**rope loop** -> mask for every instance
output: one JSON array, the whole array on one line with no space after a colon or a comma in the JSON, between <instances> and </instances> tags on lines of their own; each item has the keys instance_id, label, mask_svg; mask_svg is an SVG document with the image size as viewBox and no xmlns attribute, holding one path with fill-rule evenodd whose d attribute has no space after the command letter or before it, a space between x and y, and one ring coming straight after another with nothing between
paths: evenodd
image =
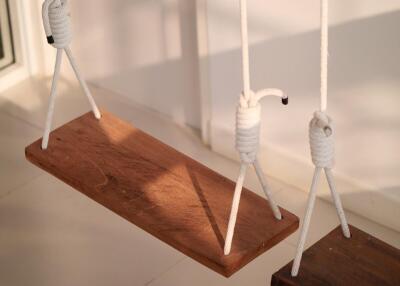
<instances>
[{"instance_id":1,"label":"rope loop","mask_svg":"<svg viewBox=\"0 0 400 286\"><path fill-rule=\"evenodd\" d=\"M240 96L239 101L240 106L244 108L247 107L253 107L257 105L258 104L258 100L254 91L251 90L250 89L246 95L244 91Z\"/></svg>"},{"instance_id":2,"label":"rope loop","mask_svg":"<svg viewBox=\"0 0 400 286\"><path fill-rule=\"evenodd\" d=\"M52 45L56 48L65 48L71 43L72 37L72 32L68 8L67 5L67 1L63 0L53 0L48 8L48 24L50 29L52 38L54 39L54 43ZM47 15L43 15L44 19Z\"/></svg>"},{"instance_id":3,"label":"rope loop","mask_svg":"<svg viewBox=\"0 0 400 286\"><path fill-rule=\"evenodd\" d=\"M250 164L256 160L256 156L258 151L259 143L260 126L261 114L261 107L259 103L254 106L248 107L241 104L237 107L236 118L236 149L238 150L242 162ZM241 98L244 96L242 94Z\"/></svg>"},{"instance_id":4,"label":"rope loop","mask_svg":"<svg viewBox=\"0 0 400 286\"><path fill-rule=\"evenodd\" d=\"M332 119L327 115L324 112L316 111L309 125L309 140L311 149L311 153L312 161L316 167L325 168L332 168L334 164L334 137L332 123Z\"/></svg>"},{"instance_id":5,"label":"rope loop","mask_svg":"<svg viewBox=\"0 0 400 286\"><path fill-rule=\"evenodd\" d=\"M236 115L236 148L240 154L241 161L249 164L254 163L259 148L260 136L261 106L259 102L261 99L267 96L275 96L282 99L282 103L286 105L288 101L288 97L280 89L265 89L257 92L249 91L246 95L244 91L240 97Z\"/></svg>"}]
</instances>

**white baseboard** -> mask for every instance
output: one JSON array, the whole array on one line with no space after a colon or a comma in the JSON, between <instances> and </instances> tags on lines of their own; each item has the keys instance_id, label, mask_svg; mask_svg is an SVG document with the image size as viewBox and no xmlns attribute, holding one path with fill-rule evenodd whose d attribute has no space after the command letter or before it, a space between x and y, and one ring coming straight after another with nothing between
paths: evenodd
<instances>
[{"instance_id":1,"label":"white baseboard","mask_svg":"<svg viewBox=\"0 0 400 286\"><path fill-rule=\"evenodd\" d=\"M380 224L400 232L400 202L398 198L384 194L380 190L353 179L349 175L341 174L339 170L334 170L336 184L341 196L343 205L345 209L352 212L367 218ZM289 154L277 146L268 145L260 146L259 158L263 168L267 174L308 193L314 169L311 159L296 158L293 154ZM211 146L212 150L230 158L239 161L239 157L234 147L234 132L225 128L219 126L213 122L211 124ZM331 198L328 186L325 180L321 180L318 192L318 196L323 199L331 202Z\"/></svg>"}]
</instances>

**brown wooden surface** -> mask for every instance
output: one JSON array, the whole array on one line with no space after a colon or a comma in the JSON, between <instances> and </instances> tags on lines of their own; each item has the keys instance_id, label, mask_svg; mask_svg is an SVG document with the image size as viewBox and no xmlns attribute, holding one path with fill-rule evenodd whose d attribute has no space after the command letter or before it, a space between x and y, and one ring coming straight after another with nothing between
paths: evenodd
<instances>
[{"instance_id":1,"label":"brown wooden surface","mask_svg":"<svg viewBox=\"0 0 400 286\"><path fill-rule=\"evenodd\" d=\"M292 278L290 274L292 262L287 265L273 275L271 285L274 286L295 286L299 285L306 286L316 286L320 285L333 286L400 286L400 250L389 245L352 226L350 226L352 236L350 240L343 237L340 226L333 231L310 248L304 253L298 277Z\"/></svg>"},{"instance_id":2,"label":"brown wooden surface","mask_svg":"<svg viewBox=\"0 0 400 286\"><path fill-rule=\"evenodd\" d=\"M112 115L103 111L103 117L99 122L89 113L59 128L51 133L48 150L42 151L39 140L26 148L26 156L28 160L129 221L180 251L221 274L228 277L252 260L294 232L298 227L298 218L282 208L283 221L275 220L266 200L248 190L243 191L232 249L230 256L223 256L223 246L234 188L233 182ZM127 247L142 247L139 245L127 245Z\"/></svg>"}]
</instances>

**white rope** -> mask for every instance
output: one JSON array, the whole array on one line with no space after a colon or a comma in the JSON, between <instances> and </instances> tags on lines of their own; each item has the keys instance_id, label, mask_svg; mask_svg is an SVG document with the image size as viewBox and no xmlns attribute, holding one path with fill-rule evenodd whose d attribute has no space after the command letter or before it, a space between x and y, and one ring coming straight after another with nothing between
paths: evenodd
<instances>
[{"instance_id":1,"label":"white rope","mask_svg":"<svg viewBox=\"0 0 400 286\"><path fill-rule=\"evenodd\" d=\"M323 112L327 110L327 102L328 80L328 54L329 56L328 47L329 36L328 31L329 26L328 19L329 21L328 13L329 9L328 4L328 0L321 0L321 6L320 4L321 10L320 14L321 16L321 58L320 62L321 66L321 95L320 110Z\"/></svg>"},{"instance_id":2,"label":"white rope","mask_svg":"<svg viewBox=\"0 0 400 286\"><path fill-rule=\"evenodd\" d=\"M249 164L253 163L255 161L259 146L260 125L261 111L261 107L259 103L254 107L243 107L239 105L237 109L236 118L236 149L238 150L242 162Z\"/></svg>"},{"instance_id":3,"label":"white rope","mask_svg":"<svg viewBox=\"0 0 400 286\"><path fill-rule=\"evenodd\" d=\"M244 97L248 102L251 98L250 82L249 59L249 52L248 31L247 8L247 0L240 0L241 25L241 34L242 56L242 72L244 92Z\"/></svg>"},{"instance_id":4,"label":"white rope","mask_svg":"<svg viewBox=\"0 0 400 286\"><path fill-rule=\"evenodd\" d=\"M51 89L50 100L47 115L44 135L42 141L42 149L47 149L48 146L49 136L51 129L53 115L54 111L56 92L57 84L59 76L62 59L62 49L57 49L56 61L55 66L52 83Z\"/></svg>"},{"instance_id":5,"label":"white rope","mask_svg":"<svg viewBox=\"0 0 400 286\"><path fill-rule=\"evenodd\" d=\"M258 160L257 158L253 164L255 169L263 190L267 198L269 198L268 202L272 210L274 215L278 220L282 220L282 216L278 207L272 198L272 195L270 191L270 188L266 179L264 175L264 173Z\"/></svg>"},{"instance_id":6,"label":"white rope","mask_svg":"<svg viewBox=\"0 0 400 286\"><path fill-rule=\"evenodd\" d=\"M72 38L72 34L70 20L68 14L67 2L59 0L46 0L42 7L42 17L46 35L50 40L55 48L66 48L71 42Z\"/></svg>"},{"instance_id":7,"label":"white rope","mask_svg":"<svg viewBox=\"0 0 400 286\"><path fill-rule=\"evenodd\" d=\"M51 0L46 0L42 5L42 16L43 24L46 36L49 42L49 38L52 37L52 33L49 21L49 16L48 18L49 12L49 7L52 2ZM54 41L53 39L52 41Z\"/></svg>"},{"instance_id":8,"label":"white rope","mask_svg":"<svg viewBox=\"0 0 400 286\"><path fill-rule=\"evenodd\" d=\"M304 248L307 234L309 227L314 206L316 197L316 189L318 184L321 168L315 167L314 174L308 200L306 212L303 223L301 233L299 239L298 246L295 257L291 272L292 276L297 276L299 269Z\"/></svg>"},{"instance_id":9,"label":"white rope","mask_svg":"<svg viewBox=\"0 0 400 286\"><path fill-rule=\"evenodd\" d=\"M240 170L238 178L236 183L233 200L232 203L231 211L229 220L227 233L225 241L224 252L225 255L228 255L230 253L231 249L232 240L238 212L240 199L241 194L245 177L247 168L247 164L243 163L242 163L240 167Z\"/></svg>"},{"instance_id":10,"label":"white rope","mask_svg":"<svg viewBox=\"0 0 400 286\"><path fill-rule=\"evenodd\" d=\"M335 205L342 229L343 234L346 238L350 238L350 232L339 195L335 188L333 176L331 170L334 164L334 133L331 118L325 113L327 108L327 93L328 71L328 0L321 0L321 104L320 111L315 112L313 117L309 125L309 138L312 161L315 166L315 170L308 201L306 212L303 223L296 253L292 268L291 275L297 277L300 265L312 214L316 196L317 183L322 169L324 169L325 173Z\"/></svg>"},{"instance_id":11,"label":"white rope","mask_svg":"<svg viewBox=\"0 0 400 286\"><path fill-rule=\"evenodd\" d=\"M311 152L312 161L316 167L327 168L332 168L334 163L334 138L331 124L332 120L325 114L320 112L315 112L314 116L309 125L309 140Z\"/></svg>"},{"instance_id":12,"label":"white rope","mask_svg":"<svg viewBox=\"0 0 400 286\"><path fill-rule=\"evenodd\" d=\"M334 182L334 178L332 172L330 168L325 168L325 172L326 176L334 202L341 225L342 231L344 235L346 238L350 238L351 234L348 225L339 195L336 189Z\"/></svg>"},{"instance_id":13,"label":"white rope","mask_svg":"<svg viewBox=\"0 0 400 286\"><path fill-rule=\"evenodd\" d=\"M252 91L250 85L249 58L249 49L247 19L247 4L246 0L240 0L241 16L241 32L242 54L242 68L243 86L244 90L239 99L239 103L236 113L236 148L240 155L241 161L241 165L233 199L227 233L225 241L224 252L226 256L230 253L240 200L240 198L246 171L248 165L252 164L255 169L263 190L268 200L270 206L276 219L281 220L282 216L278 207L273 199L270 191L263 171L257 159L260 138L261 108L259 101L266 96L276 96L282 99L283 104L288 104L288 98L280 89L264 89L257 92Z\"/></svg>"},{"instance_id":14,"label":"white rope","mask_svg":"<svg viewBox=\"0 0 400 286\"><path fill-rule=\"evenodd\" d=\"M86 96L91 106L93 112L96 118L99 119L101 118L101 114L95 102L87 85L86 82L80 73L77 65L72 55L72 53L69 47L67 47L64 49L66 53L71 65L80 84L83 89Z\"/></svg>"},{"instance_id":15,"label":"white rope","mask_svg":"<svg viewBox=\"0 0 400 286\"><path fill-rule=\"evenodd\" d=\"M90 105L95 117L98 119L102 118L100 112L95 102L85 81L81 75L73 58L69 45L72 39L71 25L70 20L67 0L45 0L42 6L42 14L43 24L46 36L49 43L50 44L57 49L57 54L55 67L51 90L50 100L46 119L45 128L42 144L42 149L47 149L51 128L55 102L57 84L59 76L63 50L65 51L76 76L86 95L89 101Z\"/></svg>"}]
</instances>

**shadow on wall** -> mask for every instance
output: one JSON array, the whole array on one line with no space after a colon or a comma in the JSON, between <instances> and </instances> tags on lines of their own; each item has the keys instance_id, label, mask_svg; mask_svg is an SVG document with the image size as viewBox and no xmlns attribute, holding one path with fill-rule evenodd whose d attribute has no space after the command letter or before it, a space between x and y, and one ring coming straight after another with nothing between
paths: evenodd
<instances>
[{"instance_id":1,"label":"shadow on wall","mask_svg":"<svg viewBox=\"0 0 400 286\"><path fill-rule=\"evenodd\" d=\"M195 1L160 1L99 1L70 2L75 32L73 50L86 77L102 88L111 89L137 102L169 115L179 122L199 126L200 110L198 85L199 59L197 53L195 10ZM396 57L400 44L396 27L400 24L399 11L335 26L331 28L330 89L329 113L336 119L337 171L377 186L383 191L388 186L398 185L400 155L398 148L400 138L399 121L400 66ZM287 109L268 99L263 102L263 139L292 155L309 161L307 134L308 120L318 105L319 75L319 32L315 31L259 43L251 47L253 85L254 89L277 86L283 88L291 98L291 103ZM241 87L240 68L240 50L232 51L210 56L210 72L213 108L213 123L233 131L235 108ZM226 148L233 148L233 138L225 144ZM365 194L357 193L360 198Z\"/></svg>"},{"instance_id":2,"label":"shadow on wall","mask_svg":"<svg viewBox=\"0 0 400 286\"><path fill-rule=\"evenodd\" d=\"M394 12L383 15L339 25L330 29L330 63L329 72L331 93L335 97L329 101L333 110L340 104L354 112L357 104L343 104L343 101L349 103L349 96L336 96L336 92L345 89L349 89L369 81L379 80L396 81L400 78L399 60L397 56L400 46L400 39L397 35L397 28L400 22L400 12ZM252 83L255 90L267 86L280 86L292 97L292 103L299 107L315 110L319 103L318 95L319 91L319 30L284 38L280 38L256 44L251 47L251 61ZM212 79L216 102L215 111L219 112L222 104L226 104L228 100L233 103L228 107L234 111L239 92L242 88L240 58L240 49L210 57L213 66L212 74L219 78ZM360 95L351 95L351 103L356 103ZM221 116L234 113L223 112ZM273 105L272 110L277 109Z\"/></svg>"},{"instance_id":3,"label":"shadow on wall","mask_svg":"<svg viewBox=\"0 0 400 286\"><path fill-rule=\"evenodd\" d=\"M73 49L88 79L94 84L121 94L135 102L172 117L177 123L200 127L199 63L197 41L196 12L196 1L178 0L165 1L160 0L144 1L120 0L116 1L96 0L71 2L74 30Z\"/></svg>"},{"instance_id":4,"label":"shadow on wall","mask_svg":"<svg viewBox=\"0 0 400 286\"><path fill-rule=\"evenodd\" d=\"M71 3L74 17L75 36L73 49L87 77L98 86L115 91L138 103L172 117L176 122L200 127L199 60L197 52L195 1L172 0L168 1L99 1L89 0ZM400 76L399 64L395 56L399 49L400 43L396 28L399 23L399 11L339 25L331 28L330 49L330 89L329 112L335 119L337 135L338 170L360 177L371 171L365 170L366 156L368 165L380 168L393 177L400 160L395 149L400 137L397 127L400 120L395 106L399 106L399 99L396 95L400 88L397 80ZM253 85L255 89L267 86L283 88L291 98L291 103L286 109L268 98L264 102L263 138L273 145L279 145L283 150L309 161L307 137L308 121L313 111L318 107L319 75L319 30L284 38L280 38L253 45L251 49ZM233 131L235 108L241 87L240 68L240 50L210 56L210 74L213 108L213 125ZM374 145L384 144L384 151L374 150L364 144L372 140ZM350 162L345 161L350 156L355 159ZM347 150L357 151L350 154Z\"/></svg>"},{"instance_id":5,"label":"shadow on wall","mask_svg":"<svg viewBox=\"0 0 400 286\"><path fill-rule=\"evenodd\" d=\"M400 169L400 154L397 150L400 143L400 114L398 110L400 103L400 61L398 55L400 48L400 39L397 28L400 24L400 12L398 11L335 26L330 28L329 113L335 120L336 129L337 171L380 187L399 184L398 175ZM251 66L253 88L276 87L282 88L290 96L290 105L286 108L282 107L273 99L263 100L263 120L262 137L263 143L278 147L289 155L309 162L308 124L313 112L319 107L319 53L320 37L319 30L258 43L251 47ZM210 58L212 101L212 128L228 130L233 136L235 108L241 86L240 49L215 55Z\"/></svg>"}]
</instances>

